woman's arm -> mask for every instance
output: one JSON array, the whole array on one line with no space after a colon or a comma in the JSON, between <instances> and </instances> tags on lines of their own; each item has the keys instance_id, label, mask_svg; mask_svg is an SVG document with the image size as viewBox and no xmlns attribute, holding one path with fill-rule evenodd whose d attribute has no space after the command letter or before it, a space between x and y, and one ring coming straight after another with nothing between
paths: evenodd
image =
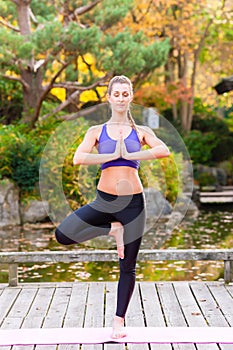
<instances>
[{"instance_id":1,"label":"woman's arm","mask_svg":"<svg viewBox=\"0 0 233 350\"><path fill-rule=\"evenodd\" d=\"M156 137L152 130L148 127L142 127L141 126L140 131L142 135L142 140L144 145L149 145L150 149L143 150L136 152L129 153L127 150L123 140L122 139L121 145L122 157L129 160L146 160L162 158L167 157L171 154L168 148L163 141Z\"/></svg>"},{"instance_id":2,"label":"woman's arm","mask_svg":"<svg viewBox=\"0 0 233 350\"><path fill-rule=\"evenodd\" d=\"M117 142L115 151L114 153L106 154L90 153L94 150L93 149L98 141L97 137L99 133L99 126L96 126L89 128L81 144L77 148L73 158L73 164L75 165L84 164L88 165L89 164L99 164L116 159L120 157L120 142Z\"/></svg>"}]
</instances>

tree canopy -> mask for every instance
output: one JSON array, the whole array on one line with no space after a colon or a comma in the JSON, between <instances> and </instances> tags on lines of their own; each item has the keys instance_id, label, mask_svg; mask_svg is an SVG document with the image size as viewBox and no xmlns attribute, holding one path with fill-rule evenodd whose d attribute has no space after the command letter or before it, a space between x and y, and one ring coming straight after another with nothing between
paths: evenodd
<instances>
[{"instance_id":1,"label":"tree canopy","mask_svg":"<svg viewBox=\"0 0 233 350\"><path fill-rule=\"evenodd\" d=\"M133 0L117 0L113 2L109 0L82 1L78 8L76 0L53 0L48 3L46 0L0 0L0 38L1 42L0 63L0 70L2 78L18 82L21 86L23 95L23 105L22 122L34 126L36 122L41 115L41 106L53 88L64 88L66 92L65 99L49 114L56 114L69 106L74 105L73 113L83 107L80 98L83 91L93 90L97 96L97 100L102 101L104 95L99 88L105 85L107 80L115 74L126 74L136 81L140 78L145 79L155 68L159 67L165 63L169 49L169 40L148 40L147 36L141 31L133 33L130 26L126 26L122 31L116 32L117 25L126 15L133 5ZM79 68L83 64L86 68L84 72ZM91 57L91 62L86 56Z\"/></svg>"}]
</instances>

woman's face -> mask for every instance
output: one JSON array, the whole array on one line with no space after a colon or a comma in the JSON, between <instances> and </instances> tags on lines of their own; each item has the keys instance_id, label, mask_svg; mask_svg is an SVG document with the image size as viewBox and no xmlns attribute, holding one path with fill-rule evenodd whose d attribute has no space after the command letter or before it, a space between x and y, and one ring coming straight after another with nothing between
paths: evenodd
<instances>
[{"instance_id":1,"label":"woman's face","mask_svg":"<svg viewBox=\"0 0 233 350\"><path fill-rule=\"evenodd\" d=\"M111 93L107 97L113 111L120 112L127 112L129 108L129 105L133 98L132 93L130 87L127 83L114 83L112 87Z\"/></svg>"}]
</instances>

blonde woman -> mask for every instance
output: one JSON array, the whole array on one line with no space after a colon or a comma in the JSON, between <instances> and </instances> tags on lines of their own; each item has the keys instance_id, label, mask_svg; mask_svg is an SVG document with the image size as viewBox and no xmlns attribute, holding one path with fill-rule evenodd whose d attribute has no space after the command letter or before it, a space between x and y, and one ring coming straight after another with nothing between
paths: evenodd
<instances>
[{"instance_id":1,"label":"blonde woman","mask_svg":"<svg viewBox=\"0 0 233 350\"><path fill-rule=\"evenodd\" d=\"M146 160L165 157L169 156L169 151L166 145L159 139L155 135L151 129L145 126L136 126L130 111L130 104L133 99L133 88L130 80L124 76L114 76L109 83L107 97L111 110L111 117L105 124L91 127L87 132L82 142L78 147L74 155L73 161L74 165L85 164L101 164L101 175L97 187L97 193L94 201L80 208L64 219L56 230L56 238L59 243L66 245L80 243L101 235L109 235L115 238L118 252L120 268L120 275L118 285L116 314L113 321L112 338L121 338L125 336L124 319L134 288L136 276L135 271L136 261L145 225L145 207L143 191L143 187L138 174L140 160ZM148 145L149 149L141 150L142 145ZM91 153L96 146L98 153Z\"/></svg>"}]
</instances>

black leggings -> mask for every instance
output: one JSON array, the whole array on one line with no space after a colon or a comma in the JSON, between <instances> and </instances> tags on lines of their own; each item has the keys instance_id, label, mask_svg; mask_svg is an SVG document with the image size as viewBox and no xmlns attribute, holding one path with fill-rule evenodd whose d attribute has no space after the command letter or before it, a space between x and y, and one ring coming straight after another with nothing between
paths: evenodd
<instances>
[{"instance_id":1,"label":"black leggings","mask_svg":"<svg viewBox=\"0 0 233 350\"><path fill-rule=\"evenodd\" d=\"M119 259L120 265L120 276L118 284L117 303L116 315L120 317L124 317L134 289L136 276L135 270L137 257L145 225L145 212L144 197L143 193L123 196L119 196L110 194L97 190L97 195L94 201L78 209L64 219L55 232L57 241L62 244L67 245L83 242L101 235L108 235L110 231L112 222L120 222L124 227L124 245L125 243L124 259Z\"/></svg>"}]
</instances>

